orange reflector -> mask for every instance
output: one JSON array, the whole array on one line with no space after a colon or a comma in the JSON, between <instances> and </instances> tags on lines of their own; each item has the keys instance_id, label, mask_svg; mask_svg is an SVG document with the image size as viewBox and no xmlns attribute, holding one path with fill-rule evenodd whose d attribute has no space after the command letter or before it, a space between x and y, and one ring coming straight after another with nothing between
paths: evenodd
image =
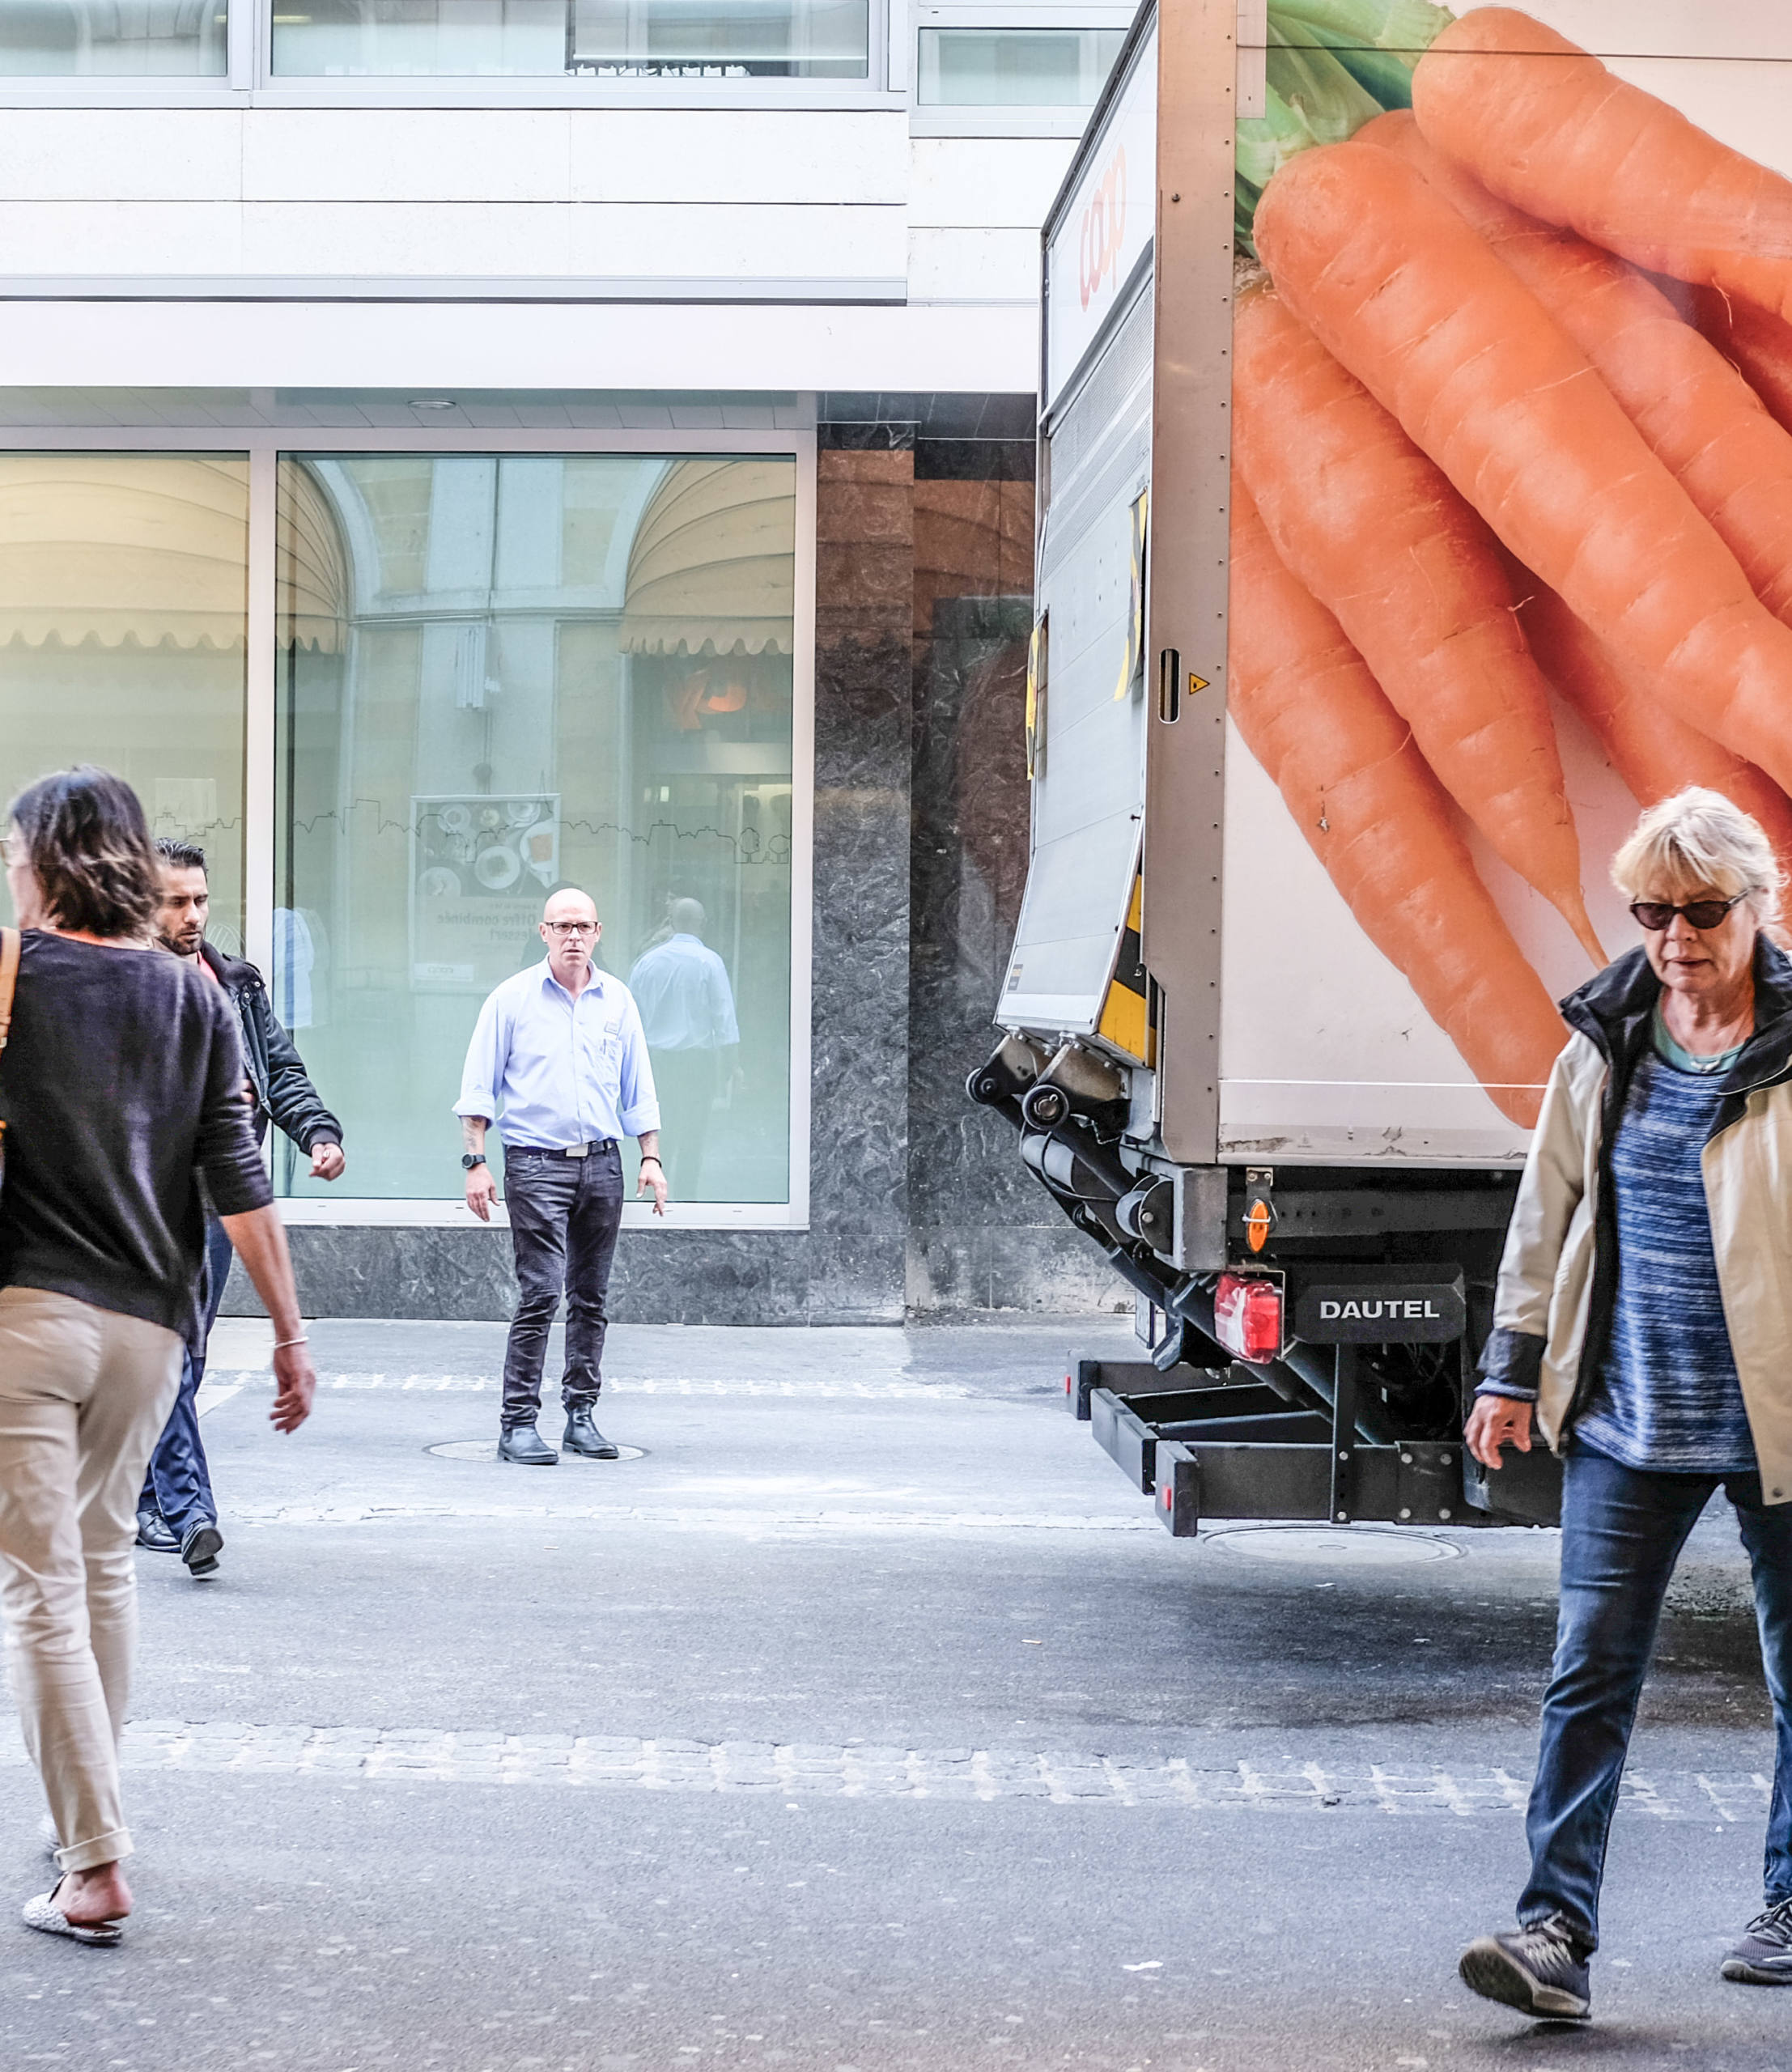
<instances>
[{"instance_id":1,"label":"orange reflector","mask_svg":"<svg viewBox=\"0 0 1792 2072\"><path fill-rule=\"evenodd\" d=\"M1268 1202L1259 1197L1252 1202L1243 1221L1248 1247L1254 1253L1260 1252L1266 1243L1274 1222L1273 1213Z\"/></svg>"}]
</instances>

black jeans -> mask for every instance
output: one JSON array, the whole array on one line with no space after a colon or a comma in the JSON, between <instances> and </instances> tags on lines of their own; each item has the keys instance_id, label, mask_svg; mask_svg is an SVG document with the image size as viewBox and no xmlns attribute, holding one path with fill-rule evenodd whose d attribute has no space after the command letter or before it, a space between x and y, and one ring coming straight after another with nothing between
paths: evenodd
<instances>
[{"instance_id":1,"label":"black jeans","mask_svg":"<svg viewBox=\"0 0 1792 2072\"><path fill-rule=\"evenodd\" d=\"M1544 1699L1539 1760L1526 1821L1533 1868L1517 1913L1526 1925L1561 1913L1589 1947L1598 1944L1598 1900L1608 1836L1633 1724L1670 1580L1686 1539L1720 1481L1735 1508L1752 1570L1759 1634L1776 1727L1776 1759L1766 1836L1763 1892L1768 1905L1792 1896L1792 1504L1764 1505L1758 1473L1733 1475L1638 1471L1571 1441L1565 1464L1558 1638L1552 1679Z\"/></svg>"},{"instance_id":2,"label":"black jeans","mask_svg":"<svg viewBox=\"0 0 1792 2072\"><path fill-rule=\"evenodd\" d=\"M606 1329L605 1298L624 1202L620 1145L614 1142L579 1159L516 1146L506 1148L505 1190L520 1293L506 1348L501 1424L506 1432L537 1421L549 1330L564 1289L567 1314L562 1396L568 1412L593 1405L601 1389L601 1362Z\"/></svg>"}]
</instances>

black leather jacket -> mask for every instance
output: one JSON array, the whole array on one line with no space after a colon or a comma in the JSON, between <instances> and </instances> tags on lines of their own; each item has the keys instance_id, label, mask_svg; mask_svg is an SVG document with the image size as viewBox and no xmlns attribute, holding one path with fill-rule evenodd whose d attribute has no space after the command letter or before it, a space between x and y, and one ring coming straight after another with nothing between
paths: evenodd
<instances>
[{"instance_id":1,"label":"black leather jacket","mask_svg":"<svg viewBox=\"0 0 1792 2072\"><path fill-rule=\"evenodd\" d=\"M256 1095L257 1141L263 1138L270 1119L307 1154L320 1142L342 1143L342 1129L338 1119L323 1105L290 1035L274 1014L262 976L252 964L225 955L205 941L200 953L223 984L236 1012L245 1065Z\"/></svg>"}]
</instances>

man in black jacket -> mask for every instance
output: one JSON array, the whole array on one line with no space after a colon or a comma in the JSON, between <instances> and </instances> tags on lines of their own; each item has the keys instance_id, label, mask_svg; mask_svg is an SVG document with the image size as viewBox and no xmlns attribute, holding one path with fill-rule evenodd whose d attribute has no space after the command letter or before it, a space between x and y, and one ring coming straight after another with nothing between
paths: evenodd
<instances>
[{"instance_id":1,"label":"man in black jacket","mask_svg":"<svg viewBox=\"0 0 1792 2072\"><path fill-rule=\"evenodd\" d=\"M202 971L222 988L234 1009L254 1112L256 1141L262 1141L270 1120L311 1157L312 1177L333 1181L346 1170L340 1122L321 1102L294 1043L272 1011L263 978L253 964L224 955L204 939L209 917L209 883L204 850L194 844L163 838L158 843L163 870L163 898L156 926L163 947ZM151 1459L138 1504L138 1544L158 1552L178 1552L195 1577L215 1573L223 1543L195 1403L206 1366L206 1342L220 1304L231 1255L231 1242L216 1217L210 1216L197 1340L187 1347L180 1393Z\"/></svg>"}]
</instances>

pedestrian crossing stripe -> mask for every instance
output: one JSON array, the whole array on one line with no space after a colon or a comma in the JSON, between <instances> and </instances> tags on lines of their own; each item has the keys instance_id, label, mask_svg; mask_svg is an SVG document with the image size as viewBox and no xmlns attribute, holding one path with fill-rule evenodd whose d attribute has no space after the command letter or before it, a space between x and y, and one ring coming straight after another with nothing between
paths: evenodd
<instances>
[{"instance_id":1,"label":"pedestrian crossing stripe","mask_svg":"<svg viewBox=\"0 0 1792 2072\"><path fill-rule=\"evenodd\" d=\"M1154 1063L1154 1033L1149 1023L1148 994L1149 983L1142 957L1142 875L1135 873L1124 929L1097 1026L1097 1033L1112 1046L1148 1067Z\"/></svg>"}]
</instances>

